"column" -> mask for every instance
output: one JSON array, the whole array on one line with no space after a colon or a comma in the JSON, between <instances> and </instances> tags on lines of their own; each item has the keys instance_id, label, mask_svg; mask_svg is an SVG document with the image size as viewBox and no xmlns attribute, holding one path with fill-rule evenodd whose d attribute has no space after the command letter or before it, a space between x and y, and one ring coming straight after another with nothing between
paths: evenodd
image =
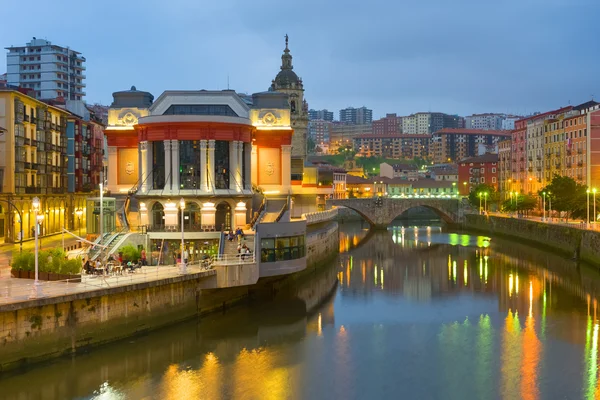
<instances>
[{"instance_id":1,"label":"column","mask_svg":"<svg viewBox=\"0 0 600 400\"><path fill-rule=\"evenodd\" d=\"M118 192L117 172L118 164L118 151L117 147L113 146L108 146L108 180L107 185L109 190L116 192Z\"/></svg>"},{"instance_id":2,"label":"column","mask_svg":"<svg viewBox=\"0 0 600 400\"><path fill-rule=\"evenodd\" d=\"M200 140L200 170L201 174L200 179L201 180L200 187L201 192L209 192L208 186L207 175L207 140Z\"/></svg>"},{"instance_id":3,"label":"column","mask_svg":"<svg viewBox=\"0 0 600 400\"><path fill-rule=\"evenodd\" d=\"M248 188L249 189L251 188L252 176L252 163L251 159L252 155L252 147L253 147L251 143L244 143L245 152L243 154L245 158L243 167L245 170L245 176L244 189Z\"/></svg>"},{"instance_id":4,"label":"column","mask_svg":"<svg viewBox=\"0 0 600 400\"><path fill-rule=\"evenodd\" d=\"M147 173L144 179L144 184L146 188L146 193L153 188L153 168L154 170L153 161L153 147L152 142L146 142L146 149L147 147L146 156L146 169Z\"/></svg>"},{"instance_id":5,"label":"column","mask_svg":"<svg viewBox=\"0 0 600 400\"><path fill-rule=\"evenodd\" d=\"M252 183L258 186L258 149L256 145L251 145L251 160L250 164L251 172L250 176L251 182Z\"/></svg>"},{"instance_id":6,"label":"column","mask_svg":"<svg viewBox=\"0 0 600 400\"><path fill-rule=\"evenodd\" d=\"M164 165L165 173L164 171L165 177L165 182L164 191L171 191L171 184L172 180L171 173L171 140L164 140L165 160L165 167Z\"/></svg>"},{"instance_id":7,"label":"column","mask_svg":"<svg viewBox=\"0 0 600 400\"><path fill-rule=\"evenodd\" d=\"M143 141L139 143L139 166L140 164L139 173L139 178L138 191L142 193L148 193L148 180L149 182L148 175L149 177L148 170L148 155L147 157L148 149L148 141Z\"/></svg>"},{"instance_id":8,"label":"column","mask_svg":"<svg viewBox=\"0 0 600 400\"><path fill-rule=\"evenodd\" d=\"M290 193L291 185L291 153L292 145L281 145L281 159L282 181L282 192L286 194Z\"/></svg>"},{"instance_id":9,"label":"column","mask_svg":"<svg viewBox=\"0 0 600 400\"><path fill-rule=\"evenodd\" d=\"M236 177L237 191L241 193L244 187L243 176L243 175L242 171L244 167L243 158L243 151L245 144L244 142L240 141L238 142L237 161Z\"/></svg>"},{"instance_id":10,"label":"column","mask_svg":"<svg viewBox=\"0 0 600 400\"><path fill-rule=\"evenodd\" d=\"M238 169L239 159L238 155L239 147L239 141L231 141L229 149L229 171L230 179L229 189L239 192Z\"/></svg>"},{"instance_id":11,"label":"column","mask_svg":"<svg viewBox=\"0 0 600 400\"><path fill-rule=\"evenodd\" d=\"M214 179L215 175L214 173L215 165L214 155L215 151L215 140L208 140L208 162L207 166L208 172L207 176L208 186L208 191L214 191L215 187L215 183Z\"/></svg>"},{"instance_id":12,"label":"column","mask_svg":"<svg viewBox=\"0 0 600 400\"><path fill-rule=\"evenodd\" d=\"M171 154L172 176L172 191L176 193L180 192L180 174L179 167L180 163L179 150L179 140L171 140Z\"/></svg>"},{"instance_id":13,"label":"column","mask_svg":"<svg viewBox=\"0 0 600 400\"><path fill-rule=\"evenodd\" d=\"M235 226L237 226L244 227L247 223L246 219L247 213L247 208L245 203L241 201L236 204L235 211Z\"/></svg>"}]
</instances>

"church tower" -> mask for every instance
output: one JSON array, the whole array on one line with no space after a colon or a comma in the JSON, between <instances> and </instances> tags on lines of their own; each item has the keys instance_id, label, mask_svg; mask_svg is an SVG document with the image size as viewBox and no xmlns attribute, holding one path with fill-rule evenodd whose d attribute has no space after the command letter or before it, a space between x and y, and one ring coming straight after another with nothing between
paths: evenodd
<instances>
[{"instance_id":1,"label":"church tower","mask_svg":"<svg viewBox=\"0 0 600 400\"><path fill-rule=\"evenodd\" d=\"M292 175L302 174L303 165L307 154L307 134L309 118L308 117L308 105L304 99L304 90L302 81L293 70L292 59L288 45L288 36L286 33L285 38L285 48L282 57L282 61L281 70L273 81L270 90L287 94L289 97L291 120L291 126L294 131L292 138L292 147L291 151L292 161Z\"/></svg>"}]
</instances>

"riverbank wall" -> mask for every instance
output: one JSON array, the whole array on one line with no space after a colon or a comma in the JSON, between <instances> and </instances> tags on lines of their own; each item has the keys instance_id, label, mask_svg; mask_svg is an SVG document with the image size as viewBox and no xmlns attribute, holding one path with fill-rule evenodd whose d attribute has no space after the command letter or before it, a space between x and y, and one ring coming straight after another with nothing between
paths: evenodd
<instances>
[{"instance_id":1,"label":"riverbank wall","mask_svg":"<svg viewBox=\"0 0 600 400\"><path fill-rule=\"evenodd\" d=\"M257 293L275 292L286 286L286 280L308 279L314 270L328 264L337 254L338 233L336 221L317 225L307 233L307 269L297 273L282 277L261 279L254 285L216 289L217 274L214 270L125 286L107 288L60 296L44 298L0 305L0 372L67 354L82 352L89 348L143 333L225 308L252 297Z\"/></svg>"},{"instance_id":2,"label":"riverbank wall","mask_svg":"<svg viewBox=\"0 0 600 400\"><path fill-rule=\"evenodd\" d=\"M600 264L600 232L586 230L564 225L550 224L523 219L467 214L464 221L463 228L467 230L472 230L492 235L498 235L541 246L560 253L565 256L575 257L589 264L596 265Z\"/></svg>"}]
</instances>

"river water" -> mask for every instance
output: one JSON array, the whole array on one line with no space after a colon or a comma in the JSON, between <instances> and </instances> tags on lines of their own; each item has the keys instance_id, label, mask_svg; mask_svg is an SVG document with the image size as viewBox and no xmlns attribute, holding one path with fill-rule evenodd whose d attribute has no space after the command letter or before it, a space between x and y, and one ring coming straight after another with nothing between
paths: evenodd
<instances>
[{"instance_id":1,"label":"river water","mask_svg":"<svg viewBox=\"0 0 600 400\"><path fill-rule=\"evenodd\" d=\"M600 276L589 269L550 253L513 242L442 231L439 226L393 226L386 232L370 233L363 223L340 224L340 258L309 279L279 294L276 300L237 307L221 314L178 325L140 337L96 349L89 353L37 366L0 378L0 399L412 399L592 399L600 397L597 304L594 294L600 286Z\"/></svg>"}]
</instances>

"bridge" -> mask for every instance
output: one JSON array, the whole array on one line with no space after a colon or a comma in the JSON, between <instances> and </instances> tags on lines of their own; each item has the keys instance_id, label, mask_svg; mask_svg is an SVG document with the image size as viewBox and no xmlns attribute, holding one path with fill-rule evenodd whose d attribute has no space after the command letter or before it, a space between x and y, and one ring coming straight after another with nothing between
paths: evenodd
<instances>
[{"instance_id":1,"label":"bridge","mask_svg":"<svg viewBox=\"0 0 600 400\"><path fill-rule=\"evenodd\" d=\"M381 197L379 198L347 199L335 199L327 200L327 205L336 206L343 206L355 211L363 217L373 228L384 229L391 224L392 221L411 208L420 207L424 207L431 210L447 223L456 224L462 220L463 212L460 199L426 198L391 198Z\"/></svg>"}]
</instances>

